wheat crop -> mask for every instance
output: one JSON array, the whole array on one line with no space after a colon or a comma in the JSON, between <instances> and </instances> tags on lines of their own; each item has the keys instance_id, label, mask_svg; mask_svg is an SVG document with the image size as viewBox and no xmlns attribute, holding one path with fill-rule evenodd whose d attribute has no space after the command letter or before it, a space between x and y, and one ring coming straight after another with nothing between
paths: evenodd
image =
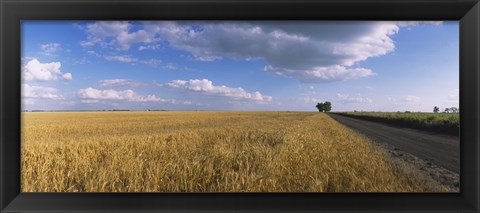
<instances>
[{"instance_id":1,"label":"wheat crop","mask_svg":"<svg viewBox=\"0 0 480 213\"><path fill-rule=\"evenodd\" d=\"M166 112L23 112L22 117L21 187L23 192L408 192L447 191L430 178L420 175L413 167L393 162L385 152L360 135L341 125L323 113L294 112Z\"/></svg>"}]
</instances>

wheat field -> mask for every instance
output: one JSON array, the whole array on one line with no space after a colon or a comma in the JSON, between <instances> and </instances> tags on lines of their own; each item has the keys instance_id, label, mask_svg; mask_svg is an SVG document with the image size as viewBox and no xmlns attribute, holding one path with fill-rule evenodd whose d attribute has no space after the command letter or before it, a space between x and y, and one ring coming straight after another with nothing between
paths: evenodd
<instances>
[{"instance_id":1,"label":"wheat field","mask_svg":"<svg viewBox=\"0 0 480 213\"><path fill-rule=\"evenodd\" d=\"M23 192L413 192L435 192L448 190L429 178L418 173L416 168L391 160L385 152L360 135L341 125L323 113L294 112L165 112L23 112L22 119L21 187Z\"/></svg>"}]
</instances>

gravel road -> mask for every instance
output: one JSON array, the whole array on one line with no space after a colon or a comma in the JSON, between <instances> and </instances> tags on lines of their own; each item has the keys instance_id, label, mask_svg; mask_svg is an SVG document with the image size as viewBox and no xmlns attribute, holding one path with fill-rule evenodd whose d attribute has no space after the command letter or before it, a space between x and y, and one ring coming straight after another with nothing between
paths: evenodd
<instances>
[{"instance_id":1,"label":"gravel road","mask_svg":"<svg viewBox=\"0 0 480 213\"><path fill-rule=\"evenodd\" d=\"M393 146L397 150L408 153L421 159L429 163L442 167L459 175L460 169L460 139L456 136L446 135L407 128L394 126L383 123L363 120L335 114L329 113L332 118L344 125L366 136L375 142L380 143L386 143Z\"/></svg>"}]
</instances>

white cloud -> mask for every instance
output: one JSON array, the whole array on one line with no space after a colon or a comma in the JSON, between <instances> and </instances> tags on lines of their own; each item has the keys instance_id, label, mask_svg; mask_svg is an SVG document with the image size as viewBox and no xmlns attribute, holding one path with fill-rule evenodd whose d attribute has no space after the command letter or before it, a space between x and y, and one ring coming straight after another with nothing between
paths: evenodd
<instances>
[{"instance_id":1,"label":"white cloud","mask_svg":"<svg viewBox=\"0 0 480 213\"><path fill-rule=\"evenodd\" d=\"M96 22L87 26L88 38L86 43L94 45L98 43L103 46L114 46L118 49L127 50L134 44L142 44L137 48L142 51L150 46L154 47L160 40L165 41L172 47L189 52L195 60L206 61L220 60L225 57L233 58L239 60L249 60L262 59L266 61L267 65L264 70L274 74L295 78L303 82L310 82L315 83L353 79L371 76L374 72L368 68L354 67L356 63L375 57L381 56L394 51L395 44L391 37L399 32L400 28L423 24L439 25L443 22L417 22L365 21L343 22L329 21L309 22L263 21L241 22L234 21L224 22L189 22L152 21L145 22L134 31L128 22Z\"/></svg>"},{"instance_id":2,"label":"white cloud","mask_svg":"<svg viewBox=\"0 0 480 213\"><path fill-rule=\"evenodd\" d=\"M168 102L173 103L176 101L172 99L163 99L159 98L154 95L141 96L137 94L133 91L129 89L127 90L114 90L110 89L104 90L100 90L89 87L90 88L80 89L78 92L79 97L85 99L90 100L106 100L140 102ZM88 101L84 101L81 103L87 103ZM90 101L89 103L94 103L94 101Z\"/></svg>"},{"instance_id":3,"label":"white cloud","mask_svg":"<svg viewBox=\"0 0 480 213\"><path fill-rule=\"evenodd\" d=\"M213 82L207 79L198 80L200 79L196 79L187 81L179 80L173 80L165 85L175 88L207 94L217 95L234 98L235 99L241 99L257 101L271 101L273 97L263 95L258 91L250 93L239 87L235 88L228 87L223 85L217 86L213 85Z\"/></svg>"},{"instance_id":4,"label":"white cloud","mask_svg":"<svg viewBox=\"0 0 480 213\"><path fill-rule=\"evenodd\" d=\"M170 82L165 85L167 85L174 88L184 88L186 86L187 82L188 81L178 80L174 80L170 81Z\"/></svg>"},{"instance_id":5,"label":"white cloud","mask_svg":"<svg viewBox=\"0 0 480 213\"><path fill-rule=\"evenodd\" d=\"M27 98L34 99L38 98L47 99L58 100L63 99L63 97L57 93L60 92L56 89L51 87L33 86L32 86L28 84L23 84L22 90L22 94L23 98Z\"/></svg>"},{"instance_id":6,"label":"white cloud","mask_svg":"<svg viewBox=\"0 0 480 213\"><path fill-rule=\"evenodd\" d=\"M105 80L102 80L98 83L100 87L139 87L144 86L146 85L142 83L135 80L129 79L109 79Z\"/></svg>"},{"instance_id":7,"label":"white cloud","mask_svg":"<svg viewBox=\"0 0 480 213\"><path fill-rule=\"evenodd\" d=\"M161 47L160 46L159 44L155 44L153 45L143 45L138 47L139 52L140 51L147 50L155 50Z\"/></svg>"},{"instance_id":8,"label":"white cloud","mask_svg":"<svg viewBox=\"0 0 480 213\"><path fill-rule=\"evenodd\" d=\"M278 75L286 76L290 77L294 77L300 80L300 81L309 83L322 82L338 81L351 79L355 79L363 77L367 77L373 75L373 71L369 69L361 68L357 68L349 69L343 66L335 65L336 66L322 67L316 67L311 70L297 70L291 69L275 68L271 66L266 66L264 70Z\"/></svg>"},{"instance_id":9,"label":"white cloud","mask_svg":"<svg viewBox=\"0 0 480 213\"><path fill-rule=\"evenodd\" d=\"M68 80L72 80L72 74L70 73L66 73L62 75L63 79Z\"/></svg>"},{"instance_id":10,"label":"white cloud","mask_svg":"<svg viewBox=\"0 0 480 213\"><path fill-rule=\"evenodd\" d=\"M131 28L131 24L126 21L99 21L86 26L88 35L87 40L81 42L81 45L86 46L92 46L98 44L104 47L111 46L115 46L119 49L124 50L128 50L132 44L139 43L144 43L146 44L154 42L158 40L155 34L143 29L133 32L129 32ZM147 48L150 46L146 46L143 48ZM153 46L149 48L155 48Z\"/></svg>"},{"instance_id":11,"label":"white cloud","mask_svg":"<svg viewBox=\"0 0 480 213\"><path fill-rule=\"evenodd\" d=\"M131 90L118 91L114 90L98 90L90 87L88 88L79 90L78 94L81 98L96 99L117 100L132 100L134 99L136 94Z\"/></svg>"},{"instance_id":12,"label":"white cloud","mask_svg":"<svg viewBox=\"0 0 480 213\"><path fill-rule=\"evenodd\" d=\"M358 97L351 97L350 95L346 94L337 93L336 96L339 101L343 103L348 103L365 104L369 104L373 102L373 100L369 98L362 97L356 96Z\"/></svg>"},{"instance_id":13,"label":"white cloud","mask_svg":"<svg viewBox=\"0 0 480 213\"><path fill-rule=\"evenodd\" d=\"M72 80L72 73L67 73L63 74L60 69L61 67L61 62L42 63L35 58L33 58L22 67L23 79L30 81L50 81L59 79L68 80Z\"/></svg>"},{"instance_id":14,"label":"white cloud","mask_svg":"<svg viewBox=\"0 0 480 213\"><path fill-rule=\"evenodd\" d=\"M190 52L195 59L205 61L218 60L224 57L228 57L242 60L263 59L269 64L265 67L265 71L284 76L296 78L303 82L317 82L336 81L371 76L374 71L364 68L350 68L355 63L373 57L384 55L394 50L394 44L390 36L398 32L399 28L395 23L387 22L362 22L350 23L314 22L252 22L248 23L230 22L218 22L201 25L202 30L196 30L188 23L182 23L162 22L158 33L168 41L173 47Z\"/></svg>"},{"instance_id":15,"label":"white cloud","mask_svg":"<svg viewBox=\"0 0 480 213\"><path fill-rule=\"evenodd\" d=\"M60 50L62 50L61 45L58 43L47 43L49 44L44 44L40 45L41 51L42 49L42 54L49 56L55 56L55 54L54 53Z\"/></svg>"},{"instance_id":16,"label":"white cloud","mask_svg":"<svg viewBox=\"0 0 480 213\"><path fill-rule=\"evenodd\" d=\"M106 41L106 38L111 37L116 37L121 33L128 30L130 26L127 21L111 21L105 22L101 21L86 25L86 27L88 34L87 40L81 42L81 46L92 46L96 44L100 44L100 45L104 46L111 42Z\"/></svg>"}]
</instances>

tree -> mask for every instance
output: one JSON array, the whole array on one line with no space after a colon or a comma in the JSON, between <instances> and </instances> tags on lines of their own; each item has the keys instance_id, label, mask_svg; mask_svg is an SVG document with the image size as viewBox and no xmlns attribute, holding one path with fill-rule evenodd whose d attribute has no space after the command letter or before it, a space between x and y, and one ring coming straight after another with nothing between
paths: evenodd
<instances>
[{"instance_id":1,"label":"tree","mask_svg":"<svg viewBox=\"0 0 480 213\"><path fill-rule=\"evenodd\" d=\"M331 102L327 101L324 103L322 102L318 102L316 106L316 107L319 111L320 112L327 112L331 111L332 106Z\"/></svg>"},{"instance_id":2,"label":"tree","mask_svg":"<svg viewBox=\"0 0 480 213\"><path fill-rule=\"evenodd\" d=\"M319 102L318 102L316 106L316 108L320 111L318 112L323 112L324 110L324 104Z\"/></svg>"},{"instance_id":3,"label":"tree","mask_svg":"<svg viewBox=\"0 0 480 213\"><path fill-rule=\"evenodd\" d=\"M449 113L450 109L451 108L445 108L445 112L448 113Z\"/></svg>"},{"instance_id":4,"label":"tree","mask_svg":"<svg viewBox=\"0 0 480 213\"><path fill-rule=\"evenodd\" d=\"M452 113L458 113L458 111L459 111L457 107L451 107L450 110Z\"/></svg>"},{"instance_id":5,"label":"tree","mask_svg":"<svg viewBox=\"0 0 480 213\"><path fill-rule=\"evenodd\" d=\"M433 109L433 111L434 113L438 113L439 111L439 107L435 106Z\"/></svg>"},{"instance_id":6,"label":"tree","mask_svg":"<svg viewBox=\"0 0 480 213\"><path fill-rule=\"evenodd\" d=\"M332 107L332 106L331 102L327 101L324 103L324 111L326 112L330 112Z\"/></svg>"}]
</instances>

